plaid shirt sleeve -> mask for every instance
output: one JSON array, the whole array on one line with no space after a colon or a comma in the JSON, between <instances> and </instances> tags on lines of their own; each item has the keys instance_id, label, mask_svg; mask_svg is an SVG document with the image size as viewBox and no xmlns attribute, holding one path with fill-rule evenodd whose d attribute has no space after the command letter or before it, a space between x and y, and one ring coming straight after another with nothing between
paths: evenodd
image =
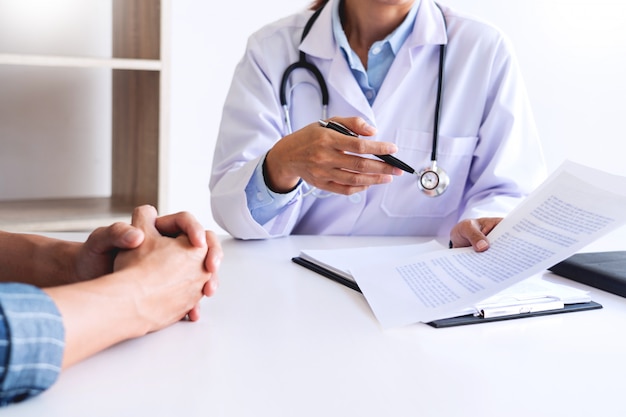
<instances>
[{"instance_id":1,"label":"plaid shirt sleeve","mask_svg":"<svg viewBox=\"0 0 626 417\"><path fill-rule=\"evenodd\" d=\"M65 342L64 328L62 318L52 299L40 289L30 285L14 283L0 283L0 406L21 401L36 395L50 387L56 380L60 372Z\"/></svg>"}]
</instances>

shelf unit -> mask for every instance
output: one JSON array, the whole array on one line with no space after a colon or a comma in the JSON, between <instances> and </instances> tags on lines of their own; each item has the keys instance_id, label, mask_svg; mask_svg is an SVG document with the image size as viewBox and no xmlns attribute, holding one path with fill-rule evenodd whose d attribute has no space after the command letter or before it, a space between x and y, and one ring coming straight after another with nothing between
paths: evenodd
<instances>
[{"instance_id":1,"label":"shelf unit","mask_svg":"<svg viewBox=\"0 0 626 417\"><path fill-rule=\"evenodd\" d=\"M162 213L165 209L167 166L164 153L168 143L169 97L169 38L170 0L112 0L112 58L98 58L71 56L0 54L0 65L10 65L67 68L103 68L112 70L112 161L111 196L102 198L35 199L16 201L0 201L0 230L29 232L88 230L117 221L129 221L132 208L142 204L152 204Z\"/></svg>"}]
</instances>

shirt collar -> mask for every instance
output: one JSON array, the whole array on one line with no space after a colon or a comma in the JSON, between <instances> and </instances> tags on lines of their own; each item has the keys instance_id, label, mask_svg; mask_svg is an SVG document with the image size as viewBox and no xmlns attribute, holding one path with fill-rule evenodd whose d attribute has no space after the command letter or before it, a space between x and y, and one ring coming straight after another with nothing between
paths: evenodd
<instances>
[{"instance_id":1,"label":"shirt collar","mask_svg":"<svg viewBox=\"0 0 626 417\"><path fill-rule=\"evenodd\" d=\"M381 42L389 44L395 56L404 42L409 36L413 30L415 20L420 3L420 0L416 0L409 13L400 25ZM339 9L344 1L333 1L332 18L332 28L335 40L340 48L342 49L350 62L351 67L353 63L354 55L351 52L351 48L341 24L341 20L339 16Z\"/></svg>"}]
</instances>

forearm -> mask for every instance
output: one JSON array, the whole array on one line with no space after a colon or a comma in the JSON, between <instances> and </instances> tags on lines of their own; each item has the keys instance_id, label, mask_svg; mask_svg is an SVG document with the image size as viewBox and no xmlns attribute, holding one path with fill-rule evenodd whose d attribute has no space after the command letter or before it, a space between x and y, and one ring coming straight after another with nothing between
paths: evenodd
<instances>
[{"instance_id":1,"label":"forearm","mask_svg":"<svg viewBox=\"0 0 626 417\"><path fill-rule=\"evenodd\" d=\"M140 336L148 332L148 326L138 316L136 301L130 294L137 293L135 277L130 273L123 271L94 280L63 286L43 289L53 299L63 318L65 330L65 341L66 345L63 358L63 369L111 346L124 340Z\"/></svg>"},{"instance_id":2,"label":"forearm","mask_svg":"<svg viewBox=\"0 0 626 417\"><path fill-rule=\"evenodd\" d=\"M72 260L80 247L79 243L65 241L32 234L11 233L0 231L0 264L2 268L0 275L0 282L19 282L26 283L40 287L61 285L72 281L73 273L73 267Z\"/></svg>"}]
</instances>

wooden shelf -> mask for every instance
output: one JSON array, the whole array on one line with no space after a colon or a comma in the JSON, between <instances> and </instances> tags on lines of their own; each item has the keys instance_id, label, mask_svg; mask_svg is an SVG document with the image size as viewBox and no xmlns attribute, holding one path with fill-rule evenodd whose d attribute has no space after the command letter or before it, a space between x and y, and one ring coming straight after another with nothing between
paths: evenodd
<instances>
[{"instance_id":1,"label":"wooden shelf","mask_svg":"<svg viewBox=\"0 0 626 417\"><path fill-rule=\"evenodd\" d=\"M130 70L160 71L162 67L160 60L138 59L75 57L66 56L32 55L5 54L0 53L0 65L13 65L36 66L86 68L104 68Z\"/></svg>"},{"instance_id":2,"label":"wooden shelf","mask_svg":"<svg viewBox=\"0 0 626 417\"><path fill-rule=\"evenodd\" d=\"M0 53L0 65L11 65L72 68L103 68L112 70L112 130L111 147L112 161L111 196L102 198L70 198L9 201L0 201L0 229L25 232L85 231L117 221L130 221L132 209L137 205L151 204L161 212L165 212L166 178L167 164L162 150L167 148L167 139L169 111L169 26L170 0L111 0L112 14L112 58L4 53ZM3 143L0 137L0 150Z\"/></svg>"},{"instance_id":3,"label":"wooden shelf","mask_svg":"<svg viewBox=\"0 0 626 417\"><path fill-rule=\"evenodd\" d=\"M100 226L105 226L118 221L130 222L133 207L114 202L111 198L77 198L73 199L55 199L8 201L0 201L0 230L20 232L90 231Z\"/></svg>"}]
</instances>

